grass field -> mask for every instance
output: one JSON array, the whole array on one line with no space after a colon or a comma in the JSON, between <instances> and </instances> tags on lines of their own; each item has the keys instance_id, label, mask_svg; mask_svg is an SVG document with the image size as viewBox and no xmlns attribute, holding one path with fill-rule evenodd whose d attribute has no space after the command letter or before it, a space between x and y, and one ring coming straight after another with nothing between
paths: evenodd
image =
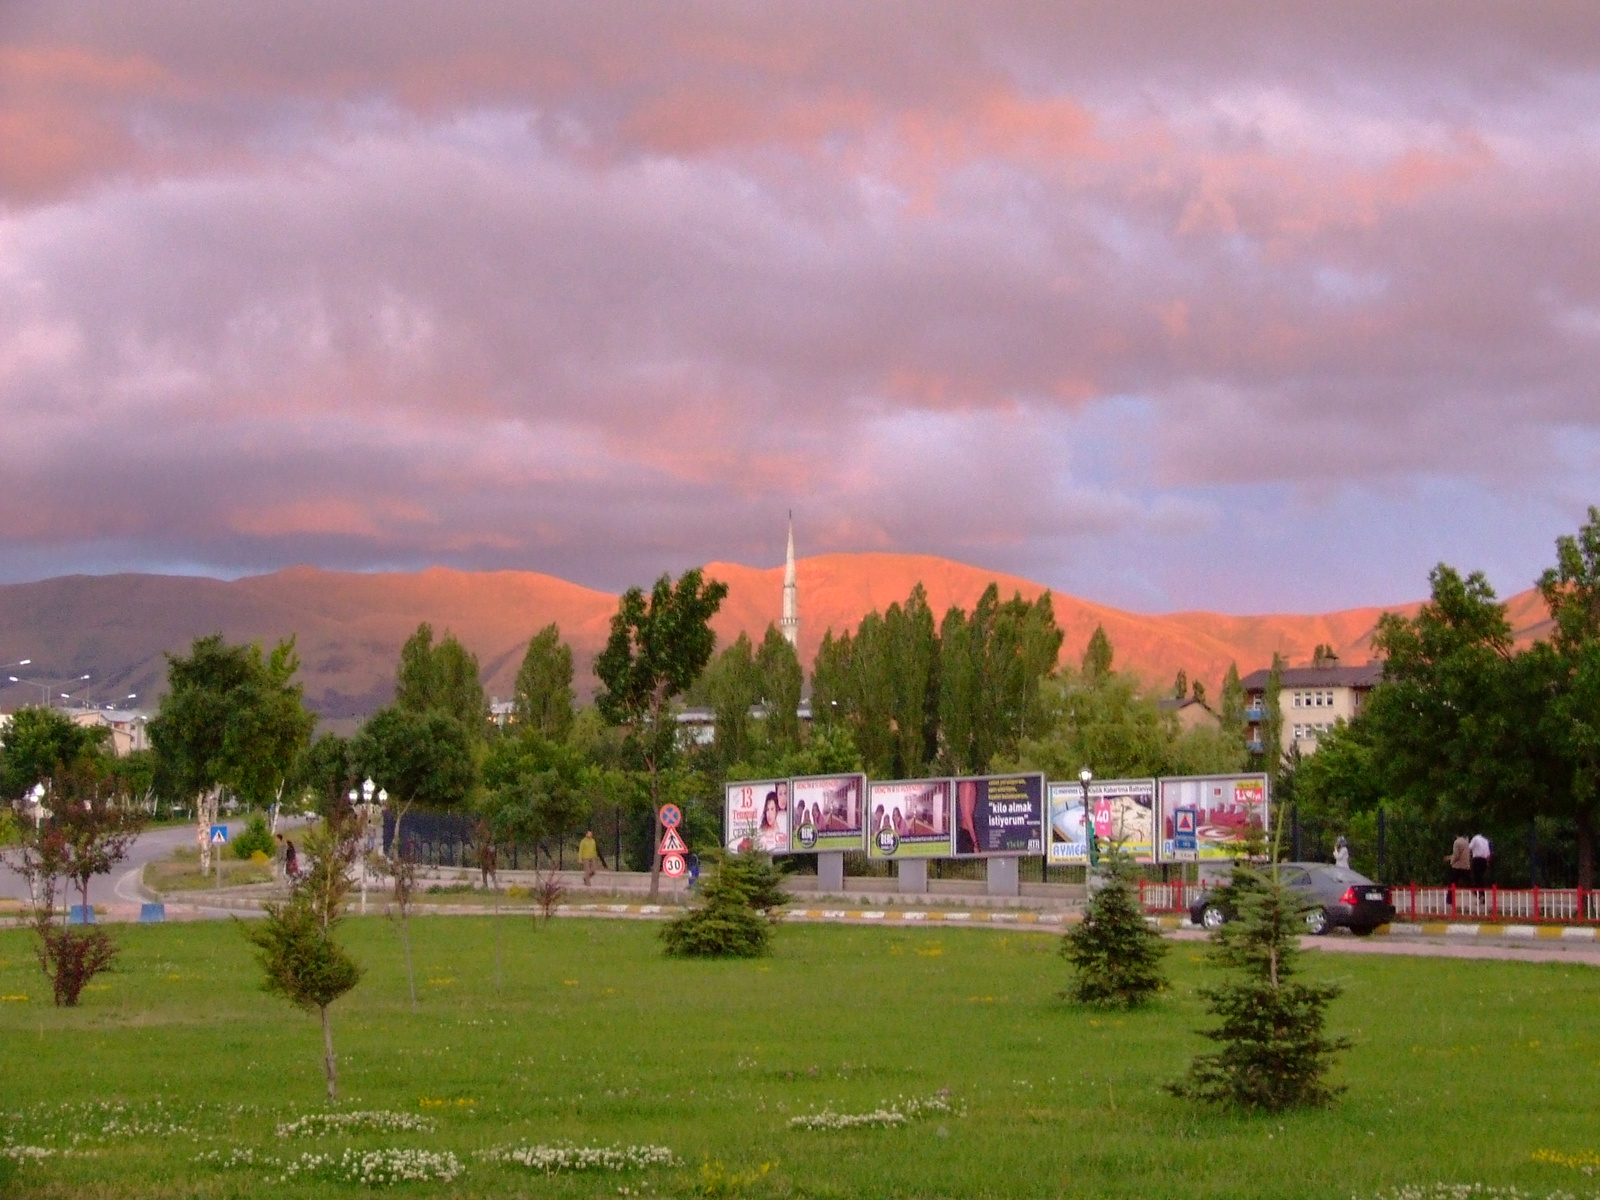
<instances>
[{"instance_id":1,"label":"grass field","mask_svg":"<svg viewBox=\"0 0 1600 1200\"><path fill-rule=\"evenodd\" d=\"M0 1141L57 1152L21 1166L9 1187L17 1196L203 1197L364 1195L365 1186L334 1181L302 1156L399 1147L452 1153L465 1170L451 1182L401 1183L389 1194L439 1196L737 1195L815 1197L1366 1197L1400 1185L1451 1182L1516 1185L1535 1195L1600 1192L1576 1165L1600 1150L1600 971L1582 966L1311 955L1310 970L1345 983L1333 1023L1358 1043L1339 1071L1350 1092L1326 1111L1250 1120L1194 1109L1159 1090L1202 1045L1195 986L1211 976L1193 942L1174 947L1175 991L1148 1013L1110 1016L1074 1010L1057 999L1065 974L1049 934L827 926L783 927L772 959L729 964L662 959L652 923L569 919L540 927L522 917L414 920L420 1011L410 1012L395 926L378 917L350 922L346 939L369 973L335 1010L345 1112L383 1110L429 1127L279 1138L275 1127L324 1109L316 1022L261 992L248 946L229 922L122 928L119 969L95 982L78 1011L51 1008L25 931L0 932ZM498 1146L553 1144L666 1146L680 1165L550 1175L476 1156ZM820 1110L861 1114L896 1099L945 1094L949 1107L896 1127L814 1131L790 1128L790 1118Z\"/></svg>"}]
</instances>

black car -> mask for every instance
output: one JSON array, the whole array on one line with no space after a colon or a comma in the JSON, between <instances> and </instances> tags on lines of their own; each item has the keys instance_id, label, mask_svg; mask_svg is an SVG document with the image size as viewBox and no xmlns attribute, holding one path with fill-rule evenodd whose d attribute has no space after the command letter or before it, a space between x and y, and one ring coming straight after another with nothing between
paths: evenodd
<instances>
[{"instance_id":1,"label":"black car","mask_svg":"<svg viewBox=\"0 0 1600 1200\"><path fill-rule=\"evenodd\" d=\"M1302 895L1311 906L1305 916L1307 933L1322 935L1337 927L1345 927L1358 936L1364 936L1395 919L1389 889L1348 868L1318 862L1278 863L1274 869L1287 887ZM1191 904L1189 914L1192 924L1213 930L1235 916L1225 892L1215 895L1207 891Z\"/></svg>"}]
</instances>

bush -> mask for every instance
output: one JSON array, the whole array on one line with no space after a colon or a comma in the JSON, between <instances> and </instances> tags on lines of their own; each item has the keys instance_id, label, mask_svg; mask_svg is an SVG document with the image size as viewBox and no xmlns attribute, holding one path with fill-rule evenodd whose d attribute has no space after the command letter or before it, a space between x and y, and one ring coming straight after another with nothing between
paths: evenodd
<instances>
[{"instance_id":1,"label":"bush","mask_svg":"<svg viewBox=\"0 0 1600 1200\"><path fill-rule=\"evenodd\" d=\"M746 905L754 911L766 914L774 914L788 903L790 898L781 884L786 874L766 853L751 852L724 856L718 868L719 875L744 890Z\"/></svg>"},{"instance_id":2,"label":"bush","mask_svg":"<svg viewBox=\"0 0 1600 1200\"><path fill-rule=\"evenodd\" d=\"M95 975L108 968L118 950L106 930L93 926L59 926L51 924L47 914L36 922L36 931L39 937L38 956L41 967L51 981L56 1005L66 1007L76 1006L83 989Z\"/></svg>"},{"instance_id":3,"label":"bush","mask_svg":"<svg viewBox=\"0 0 1600 1200\"><path fill-rule=\"evenodd\" d=\"M241 860L249 860L255 852L261 852L269 859L273 856L275 849L275 840L269 830L265 816L259 813L251 815L244 830L230 843L234 857Z\"/></svg>"},{"instance_id":4,"label":"bush","mask_svg":"<svg viewBox=\"0 0 1600 1200\"><path fill-rule=\"evenodd\" d=\"M1202 1032L1223 1047L1216 1053L1196 1057L1185 1079L1167 1085L1172 1094L1239 1109L1273 1111L1325 1103L1342 1089L1325 1082L1334 1054L1352 1045L1346 1037L1328 1038L1324 1032L1327 1005L1341 993L1337 986L1293 982L1299 957L1298 941L1307 904L1276 877L1241 866L1234 869L1231 898L1240 916L1213 933L1212 961L1237 971L1235 978L1201 992L1221 1026Z\"/></svg>"},{"instance_id":5,"label":"bush","mask_svg":"<svg viewBox=\"0 0 1600 1200\"><path fill-rule=\"evenodd\" d=\"M749 878L764 879L760 871L745 870L745 862L758 856L727 856L701 887L702 904L663 925L660 934L669 956L717 958L751 958L769 953L772 921L754 908Z\"/></svg>"},{"instance_id":6,"label":"bush","mask_svg":"<svg viewBox=\"0 0 1600 1200\"><path fill-rule=\"evenodd\" d=\"M1168 985L1161 967L1168 945L1144 918L1126 854L1118 847L1111 852L1107 880L1093 895L1083 921L1063 936L1061 951L1075 969L1075 979L1066 996L1079 1003L1101 1007L1129 1009L1139 1007Z\"/></svg>"}]
</instances>

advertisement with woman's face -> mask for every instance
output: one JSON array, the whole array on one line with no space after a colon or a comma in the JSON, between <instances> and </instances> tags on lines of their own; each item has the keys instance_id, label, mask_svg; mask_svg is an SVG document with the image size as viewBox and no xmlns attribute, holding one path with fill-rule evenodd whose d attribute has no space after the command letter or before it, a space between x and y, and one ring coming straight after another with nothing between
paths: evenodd
<instances>
[{"instance_id":1,"label":"advertisement with woman's face","mask_svg":"<svg viewBox=\"0 0 1600 1200\"><path fill-rule=\"evenodd\" d=\"M867 834L869 858L948 857L952 852L950 813L953 781L948 779L868 783L867 806L869 817Z\"/></svg>"},{"instance_id":2,"label":"advertisement with woman's face","mask_svg":"<svg viewBox=\"0 0 1600 1200\"><path fill-rule=\"evenodd\" d=\"M863 849L866 779L862 774L852 774L797 778L790 783L793 806L790 849L796 853Z\"/></svg>"},{"instance_id":3,"label":"advertisement with woman's face","mask_svg":"<svg viewBox=\"0 0 1600 1200\"><path fill-rule=\"evenodd\" d=\"M732 852L743 853L759 850L771 853L784 853L788 851L789 811L789 787L787 779L762 781L744 781L729 783L725 791L725 848Z\"/></svg>"}]
</instances>

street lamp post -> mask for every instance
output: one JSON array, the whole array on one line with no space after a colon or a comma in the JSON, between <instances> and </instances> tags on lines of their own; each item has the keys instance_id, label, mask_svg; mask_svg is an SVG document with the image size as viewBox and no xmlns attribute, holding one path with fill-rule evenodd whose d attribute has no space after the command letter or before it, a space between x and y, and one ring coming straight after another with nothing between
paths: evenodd
<instances>
[{"instance_id":1,"label":"street lamp post","mask_svg":"<svg viewBox=\"0 0 1600 1200\"><path fill-rule=\"evenodd\" d=\"M1098 861L1098 847L1093 813L1089 801L1089 786L1093 779L1093 772L1089 767L1085 766L1080 769L1079 778L1083 809L1087 860L1085 882L1086 894L1093 893Z\"/></svg>"},{"instance_id":2,"label":"street lamp post","mask_svg":"<svg viewBox=\"0 0 1600 1200\"><path fill-rule=\"evenodd\" d=\"M371 830L372 808L375 794L385 800L388 793L376 789L376 783L369 777L362 782L359 791L353 787L348 793L348 797L360 820L362 855L360 869L361 913L365 914L367 910L367 889L368 859L371 853Z\"/></svg>"}]
</instances>

